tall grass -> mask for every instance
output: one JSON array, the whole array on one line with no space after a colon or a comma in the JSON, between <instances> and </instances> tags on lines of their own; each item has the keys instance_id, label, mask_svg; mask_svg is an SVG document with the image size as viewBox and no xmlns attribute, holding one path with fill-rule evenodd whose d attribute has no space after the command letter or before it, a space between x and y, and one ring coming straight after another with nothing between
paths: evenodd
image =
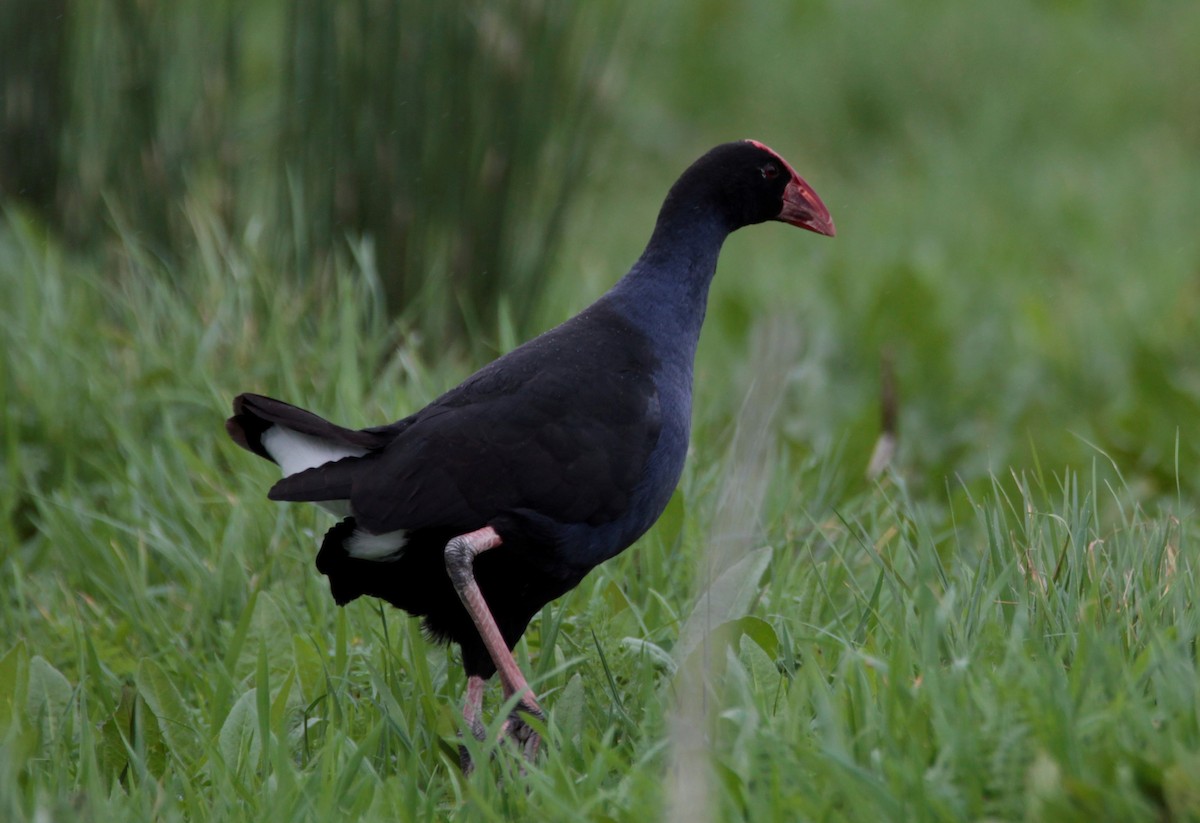
<instances>
[{"instance_id":1,"label":"tall grass","mask_svg":"<svg viewBox=\"0 0 1200 823\"><path fill-rule=\"evenodd\" d=\"M424 319L457 318L461 307L469 324L491 326L500 299L530 293L544 280L603 119L598 103L611 40L612 15L601 6L588 10L569 3L366 3L342 6L313 1L292 6L288 18L288 50L282 106L284 129L279 151L281 178L291 183L291 219L309 232L296 240L301 267L310 253L336 248L348 231L371 238L389 301L398 309L421 296ZM528 300L514 298L508 306L522 329L528 321Z\"/></svg>"},{"instance_id":2,"label":"tall grass","mask_svg":"<svg viewBox=\"0 0 1200 823\"><path fill-rule=\"evenodd\" d=\"M554 2L355 3L178 3L167 6L122 0L16 5L0 10L7 74L0 113L0 195L31 207L72 242L88 248L134 238L153 255L179 263L195 251L186 203L200 203L230 230L268 216L280 267L299 277L320 271L354 245L370 248L392 315L419 304L424 325L442 340L493 326L502 297L533 291L547 277L578 182L602 133L606 68L615 38L616 9ZM512 320L524 328L530 302L519 298L506 304Z\"/></svg>"}]
</instances>

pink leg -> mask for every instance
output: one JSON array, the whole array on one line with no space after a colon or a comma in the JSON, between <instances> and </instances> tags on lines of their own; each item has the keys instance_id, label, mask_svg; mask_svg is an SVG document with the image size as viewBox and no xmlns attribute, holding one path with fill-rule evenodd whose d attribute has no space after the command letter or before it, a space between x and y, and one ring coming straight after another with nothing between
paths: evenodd
<instances>
[{"instance_id":1,"label":"pink leg","mask_svg":"<svg viewBox=\"0 0 1200 823\"><path fill-rule=\"evenodd\" d=\"M486 730L481 717L483 697L486 683L482 677L474 675L468 678L467 691L463 712L463 716L473 736L478 740L485 740ZM473 765L467 748L460 744L459 749L460 765L464 773L470 774L473 769Z\"/></svg>"},{"instance_id":2,"label":"pink leg","mask_svg":"<svg viewBox=\"0 0 1200 823\"><path fill-rule=\"evenodd\" d=\"M479 740L483 740L485 736L485 728L481 718L482 702L486 683L482 677L475 675L468 679L466 700L463 711L463 716L473 735Z\"/></svg>"},{"instance_id":3,"label":"pink leg","mask_svg":"<svg viewBox=\"0 0 1200 823\"><path fill-rule=\"evenodd\" d=\"M520 695L519 709L539 718L544 717L533 693L515 661L484 599L474 575L473 567L475 556L501 545L501 539L491 526L453 538L447 545L445 551L445 562L451 580L464 606L471 617L498 671L506 699L514 694ZM531 756L536 752L538 744L537 735L523 722L516 728L510 719L506 727L522 743L527 755ZM468 683L468 699L473 694ZM482 680L478 688L482 697Z\"/></svg>"}]
</instances>

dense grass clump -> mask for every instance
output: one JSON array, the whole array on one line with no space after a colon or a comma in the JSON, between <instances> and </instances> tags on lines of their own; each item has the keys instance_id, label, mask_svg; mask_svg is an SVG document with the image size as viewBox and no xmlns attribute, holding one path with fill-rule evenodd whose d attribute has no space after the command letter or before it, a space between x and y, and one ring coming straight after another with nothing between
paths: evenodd
<instances>
[{"instance_id":1,"label":"dense grass clump","mask_svg":"<svg viewBox=\"0 0 1200 823\"><path fill-rule=\"evenodd\" d=\"M111 820L889 820L1182 821L1200 818L1200 704L1197 699L1197 469L1200 462L1200 236L1196 231L1200 125L1194 101L1200 11L1164 3L923 4L916 10L868 0L847 4L665 4L635 50L617 54L625 93L598 172L570 179L581 204L561 224L571 254L546 260L554 276L543 291L504 290L465 355L422 316L451 304L461 283L438 279L398 320L388 313L378 236L350 237L302 278L290 277L278 249L289 237L268 197L230 212L212 165L193 167L184 189L156 201L185 253L164 255L132 211L115 210L105 243L81 246L42 212L5 194L0 247L0 819ZM584 306L635 258L667 185L700 150L741 135L761 138L790 158L831 207L840 235L830 242L775 226L733 236L722 259L699 357L693 446L684 478L664 517L637 547L599 569L537 619L517 653L548 708L546 756L521 775L512 753L481 743L469 779L455 765L463 675L453 653L428 645L411 619L363 600L338 610L311 564L325 515L264 500L273 472L226 441L221 423L235 392L254 389L293 400L347 424L376 424L417 408L520 339L515 303L535 331ZM864 472L879 430L881 360L888 358L898 387L899 449L884 473L869 481ZM332 210L324 184L300 172L293 192ZM537 238L517 232L503 254L527 262ZM271 51L237 76L281 70ZM317 228L308 206L290 211L293 228ZM369 168L369 141L344 160ZM374 118L379 90L358 89ZM9 112L64 117L55 106ZM141 6L98 3L97 15ZM52 190L80 193L60 174Z\"/></svg>"},{"instance_id":2,"label":"dense grass clump","mask_svg":"<svg viewBox=\"0 0 1200 823\"><path fill-rule=\"evenodd\" d=\"M266 226L273 258L293 283L318 274L353 245L373 254L390 315L420 314L425 328L450 341L469 329L494 328L496 301L535 289L548 277L577 188L572 181L587 169L607 116L604 85L619 18L615 6L525 2L261 2L249 4L184 0L164 6L123 0L58 0L49 4L17 0L0 11L0 69L4 70L0 116L0 196L32 211L78 248L134 238L148 252L180 266L196 249L186 205L201 202L228 232L247 224ZM514 300L509 311L516 322L527 323L527 301Z\"/></svg>"}]
</instances>

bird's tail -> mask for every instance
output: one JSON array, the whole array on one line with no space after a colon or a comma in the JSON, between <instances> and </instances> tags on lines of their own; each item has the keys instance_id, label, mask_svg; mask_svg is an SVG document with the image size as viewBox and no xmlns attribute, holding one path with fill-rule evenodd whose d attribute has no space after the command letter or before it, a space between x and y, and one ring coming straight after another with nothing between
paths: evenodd
<instances>
[{"instance_id":1,"label":"bird's tail","mask_svg":"<svg viewBox=\"0 0 1200 823\"><path fill-rule=\"evenodd\" d=\"M266 396L248 393L237 396L233 403L233 416L226 421L226 430L235 443L260 456L284 466L287 435L280 439L279 434L284 432L300 436L290 438L296 444L306 443L310 448L324 447L343 456L369 451L382 445L382 438L376 433L345 428L298 407Z\"/></svg>"},{"instance_id":2,"label":"bird's tail","mask_svg":"<svg viewBox=\"0 0 1200 823\"><path fill-rule=\"evenodd\" d=\"M332 423L310 412L280 401L260 395L242 394L234 400L234 415L225 422L227 430L234 442L246 449L279 465L285 477L268 492L271 499L316 503L336 514L344 515L346 507L328 502L349 499L359 458L370 455L387 444L396 435L387 427L363 430L352 430Z\"/></svg>"}]
</instances>

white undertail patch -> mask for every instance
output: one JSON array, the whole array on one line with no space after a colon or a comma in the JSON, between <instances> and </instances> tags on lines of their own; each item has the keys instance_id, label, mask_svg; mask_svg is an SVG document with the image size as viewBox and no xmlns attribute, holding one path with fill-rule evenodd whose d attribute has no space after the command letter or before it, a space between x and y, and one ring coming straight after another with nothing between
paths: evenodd
<instances>
[{"instance_id":1,"label":"white undertail patch","mask_svg":"<svg viewBox=\"0 0 1200 823\"><path fill-rule=\"evenodd\" d=\"M407 543L406 530L399 530L377 534L372 534L361 529L356 529L352 536L345 541L344 545L347 552L350 556L361 559L374 560L395 559L394 555L398 555Z\"/></svg>"},{"instance_id":2,"label":"white undertail patch","mask_svg":"<svg viewBox=\"0 0 1200 823\"><path fill-rule=\"evenodd\" d=\"M368 453L367 449L336 443L314 436L303 434L276 424L264 431L261 437L262 445L280 467L285 477L349 457L360 457ZM407 542L406 530L398 530L374 535L359 528L344 543L347 553L352 557L369 560L391 560L397 557ZM328 500L315 502L319 507L338 517L347 517L352 513L348 500Z\"/></svg>"},{"instance_id":3,"label":"white undertail patch","mask_svg":"<svg viewBox=\"0 0 1200 823\"><path fill-rule=\"evenodd\" d=\"M300 433L276 424L265 430L261 436L261 444L282 470L284 477L348 457L360 457L367 453L366 449L333 443L321 438Z\"/></svg>"}]
</instances>

